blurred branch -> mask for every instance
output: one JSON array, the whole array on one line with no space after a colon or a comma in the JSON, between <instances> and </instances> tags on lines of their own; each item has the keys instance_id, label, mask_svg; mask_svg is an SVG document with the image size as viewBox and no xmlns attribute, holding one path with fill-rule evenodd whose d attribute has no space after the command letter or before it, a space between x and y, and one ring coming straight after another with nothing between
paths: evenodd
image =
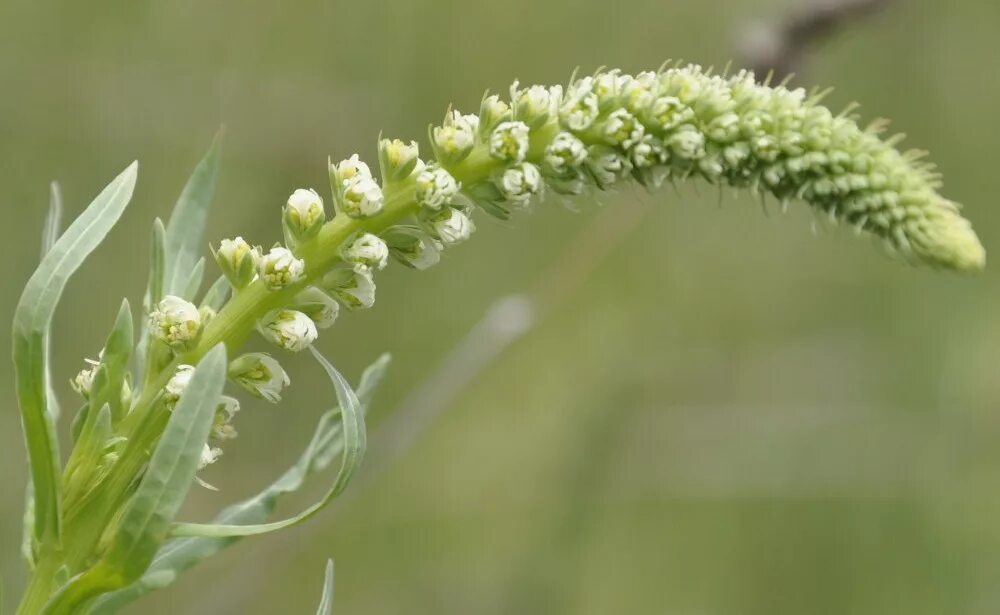
<instances>
[{"instance_id":1,"label":"blurred branch","mask_svg":"<svg viewBox=\"0 0 1000 615\"><path fill-rule=\"evenodd\" d=\"M783 20L773 23L748 25L742 32L740 45L743 64L751 68L762 78L772 71L775 79L781 80L800 68L809 50L834 34L879 12L895 0L810 0Z\"/></svg>"}]
</instances>

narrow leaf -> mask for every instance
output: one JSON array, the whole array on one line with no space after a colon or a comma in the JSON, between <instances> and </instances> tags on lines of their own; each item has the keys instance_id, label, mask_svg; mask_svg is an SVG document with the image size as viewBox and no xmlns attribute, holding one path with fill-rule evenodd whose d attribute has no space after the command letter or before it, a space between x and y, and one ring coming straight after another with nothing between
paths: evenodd
<instances>
[{"instance_id":1,"label":"narrow leaf","mask_svg":"<svg viewBox=\"0 0 1000 615\"><path fill-rule=\"evenodd\" d=\"M327 561L324 578L324 587L322 597L317 611L317 615L332 615L332 610L334 586L334 570L333 559Z\"/></svg>"},{"instance_id":2,"label":"narrow leaf","mask_svg":"<svg viewBox=\"0 0 1000 615\"><path fill-rule=\"evenodd\" d=\"M227 278L223 275L218 278L212 285L206 293L200 305L209 308L217 312L221 310L228 300L232 290L232 288Z\"/></svg>"},{"instance_id":3,"label":"narrow leaf","mask_svg":"<svg viewBox=\"0 0 1000 615\"><path fill-rule=\"evenodd\" d=\"M49 329L59 299L69 278L79 267L87 256L98 246L120 217L131 198L136 181L137 163L133 163L108 185L52 246L27 284L15 311L13 337L13 357L16 373L16 386L35 494L35 535L41 540L58 541L60 534L60 498L58 444L55 436L52 410L54 406L46 363Z\"/></svg>"},{"instance_id":4,"label":"narrow leaf","mask_svg":"<svg viewBox=\"0 0 1000 615\"><path fill-rule=\"evenodd\" d=\"M255 496L227 507L216 516L214 524L251 524L264 522L273 512L280 496L299 490L310 475L328 466L320 463L320 458L331 459L341 452L343 445L338 418L339 409L326 412L319 421L313 437L300 459L277 480ZM239 540L239 537L212 538L202 537L187 537L170 540L158 552L149 569L140 580L127 587L99 598L92 609L92 615L109 615L149 592L169 585L183 572ZM391 360L388 355L384 355L364 371L356 392L365 414Z\"/></svg>"},{"instance_id":5,"label":"narrow leaf","mask_svg":"<svg viewBox=\"0 0 1000 615\"><path fill-rule=\"evenodd\" d=\"M358 398L342 375L314 348L310 347L312 354L325 370L333 383L340 406L344 445L342 455L342 465L333 485L321 500L297 515L283 520L270 523L245 525L201 524L179 523L174 525L172 534L176 536L228 537L258 535L272 532L299 524L314 516L324 508L345 489L364 456L366 445L366 433L363 415Z\"/></svg>"},{"instance_id":6,"label":"narrow leaf","mask_svg":"<svg viewBox=\"0 0 1000 615\"><path fill-rule=\"evenodd\" d=\"M209 205L214 195L217 181L219 161L222 139L221 128L207 153L194 170L182 192L174 208L166 229L166 255L164 292L168 294L179 295L183 292L190 273L195 265L202 246Z\"/></svg>"},{"instance_id":7,"label":"narrow leaf","mask_svg":"<svg viewBox=\"0 0 1000 615\"><path fill-rule=\"evenodd\" d=\"M153 225L150 258L150 266L146 307L149 312L161 301L164 295L165 277L166 243L166 230L161 219L157 218Z\"/></svg>"},{"instance_id":8,"label":"narrow leaf","mask_svg":"<svg viewBox=\"0 0 1000 615\"><path fill-rule=\"evenodd\" d=\"M52 248L58 239L60 231L63 209L61 189L58 182L53 181L50 185L50 201L49 210L44 223L42 239L41 255L42 259Z\"/></svg>"},{"instance_id":9,"label":"narrow leaf","mask_svg":"<svg viewBox=\"0 0 1000 615\"><path fill-rule=\"evenodd\" d=\"M205 271L205 258L201 257L197 262L187 278L182 292L179 296L189 301L194 301L202 285Z\"/></svg>"}]
</instances>

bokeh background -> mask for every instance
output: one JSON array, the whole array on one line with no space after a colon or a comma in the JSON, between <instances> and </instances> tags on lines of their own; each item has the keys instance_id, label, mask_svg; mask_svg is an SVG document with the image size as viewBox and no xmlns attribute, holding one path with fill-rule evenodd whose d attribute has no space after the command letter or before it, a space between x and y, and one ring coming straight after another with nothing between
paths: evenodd
<instances>
[{"instance_id":1,"label":"bokeh background","mask_svg":"<svg viewBox=\"0 0 1000 615\"><path fill-rule=\"evenodd\" d=\"M372 311L344 315L319 345L351 379L383 350L395 355L391 374L371 413L371 454L383 458L335 508L302 528L242 542L128 613L309 613L316 608L325 558L337 560L336 613L379 613L990 614L1000 612L1000 324L997 268L973 278L911 269L844 231L809 232L813 217L801 207L767 217L753 198L687 188L650 194L627 190L570 210L552 201L506 225L482 218L475 241L449 252L441 266L421 275L395 266L379 277L379 300ZM227 125L223 168L208 237L239 234L265 244L279 239L279 207L293 187L325 185L325 156L374 158L377 133L419 139L450 103L472 112L485 88L504 91L510 82L563 82L574 67L618 66L635 72L677 57L720 66L740 54L737 34L754 21L776 19L797 4L791 0L545 0L394 2L60 2L37 0L0 2L0 176L3 237L0 320L8 322L21 287L35 265L50 179L61 181L69 213L76 214L129 160L141 159L140 183L129 213L68 289L55 325L56 375L65 406L71 406L68 380L99 347L122 295L138 304L144 283L150 223L167 211L219 124ZM1000 5L994 0L898 0L884 12L831 38L800 67L800 84L836 85L832 106L862 101L864 118L887 116L943 168L948 196L963 203L988 248L1000 245L995 144L1000 103ZM244 401L237 439L205 477L221 491L195 491L184 517L198 520L271 480L296 458L333 394L315 363L298 356L286 359L294 383L280 407ZM536 324L423 425L394 414L501 296L540 289L555 299ZM0 565L9 604L25 578L17 555L25 468L9 368L0 370L5 411L0 414ZM401 423L414 444L386 457L378 428ZM292 513L325 491L326 476L280 508Z\"/></svg>"}]
</instances>

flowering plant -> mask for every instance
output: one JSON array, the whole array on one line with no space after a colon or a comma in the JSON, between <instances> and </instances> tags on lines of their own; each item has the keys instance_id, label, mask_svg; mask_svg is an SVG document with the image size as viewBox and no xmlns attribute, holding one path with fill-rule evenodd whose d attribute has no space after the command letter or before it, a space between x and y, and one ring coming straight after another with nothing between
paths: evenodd
<instances>
[{"instance_id":1,"label":"flowering plant","mask_svg":"<svg viewBox=\"0 0 1000 615\"><path fill-rule=\"evenodd\" d=\"M895 138L880 139L883 123L860 127L850 110L836 115L821 104L823 93L757 83L752 74L715 75L696 66L676 66L630 76L614 69L571 80L566 86L512 86L509 100L484 95L478 115L449 110L441 125L429 129L432 156L421 160L417 143L380 139L377 176L357 155L329 166L331 208L315 189L295 189L282 210L284 244L265 249L239 237L223 240L211 251L222 275L202 294L206 264L199 256L207 207L213 194L219 154L218 141L195 170L168 223L154 222L150 272L138 337L129 302L123 302L103 349L71 382L83 402L72 423L73 446L64 464L55 435L59 412L49 375L49 326L66 281L108 233L130 201L138 165L128 166L61 235L56 198L43 237L44 258L25 288L13 321L16 384L30 466L23 553L33 573L18 613L109 613L150 591L171 583L177 575L240 538L287 528L314 516L345 489L366 452L365 412L388 361L383 356L364 373L356 389L312 346L321 330L334 325L340 310L372 307L376 275L392 259L418 270L438 264L443 251L470 238L477 212L504 219L549 195L567 198L607 189L631 179L653 190L665 182L699 180L776 197L783 205L801 199L829 218L874 236L907 261L966 272L982 268L986 253L957 205L939 194L940 180L919 152L898 152ZM223 393L226 385L274 403L291 380L273 355L239 351L254 332L286 352L309 350L330 376L340 407L322 415L312 440L297 463L258 495L225 508L211 523L181 523L175 518L192 484L203 484L198 472L221 459L224 443L234 437L240 401ZM269 520L278 498L339 459L339 471L323 499L292 518ZM321 612L330 612L330 568Z\"/></svg>"}]
</instances>

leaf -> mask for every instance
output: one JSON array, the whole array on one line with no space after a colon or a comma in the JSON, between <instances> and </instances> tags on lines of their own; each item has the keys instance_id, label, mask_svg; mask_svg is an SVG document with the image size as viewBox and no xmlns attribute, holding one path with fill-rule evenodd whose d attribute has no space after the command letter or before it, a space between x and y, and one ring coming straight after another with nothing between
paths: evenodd
<instances>
[{"instance_id":1,"label":"leaf","mask_svg":"<svg viewBox=\"0 0 1000 615\"><path fill-rule=\"evenodd\" d=\"M317 615L332 615L332 610L333 596L334 588L333 584L334 580L334 569L333 560L329 559L326 566L324 580L324 588L320 604L317 611Z\"/></svg>"},{"instance_id":2,"label":"leaf","mask_svg":"<svg viewBox=\"0 0 1000 615\"><path fill-rule=\"evenodd\" d=\"M201 303L201 307L207 307L217 312L221 310L228 300L231 293L232 288L227 278L223 275L218 278L207 291Z\"/></svg>"},{"instance_id":3,"label":"leaf","mask_svg":"<svg viewBox=\"0 0 1000 615\"><path fill-rule=\"evenodd\" d=\"M197 262L191 271L184 286L184 290L180 296L185 299L193 302L197 295L202 285L205 271L205 258L201 257Z\"/></svg>"},{"instance_id":4,"label":"leaf","mask_svg":"<svg viewBox=\"0 0 1000 615\"><path fill-rule=\"evenodd\" d=\"M13 356L16 374L16 386L35 494L35 536L42 541L58 542L60 535L60 491L58 445L54 431L54 399L51 395L50 380L47 367L49 329L59 299L70 276L77 270L84 260L102 241L120 217L132 197L137 173L137 163L133 163L105 188L54 244L26 285L15 312L13 334Z\"/></svg>"},{"instance_id":5,"label":"leaf","mask_svg":"<svg viewBox=\"0 0 1000 615\"><path fill-rule=\"evenodd\" d=\"M146 301L146 307L149 312L163 299L165 282L166 238L166 230L161 219L157 217L153 225L150 259L150 268Z\"/></svg>"},{"instance_id":6,"label":"leaf","mask_svg":"<svg viewBox=\"0 0 1000 615\"><path fill-rule=\"evenodd\" d=\"M225 347L221 344L211 350L200 362L171 415L135 493L126 504L112 540L101 560L93 567L70 580L46 605L45 613L69 613L98 594L119 588L140 578L148 568L160 546L167 536L171 522L182 504L195 477L201 453L208 437L225 381L227 361Z\"/></svg>"},{"instance_id":7,"label":"leaf","mask_svg":"<svg viewBox=\"0 0 1000 615\"><path fill-rule=\"evenodd\" d=\"M218 514L213 521L218 524L251 524L264 522L274 510L280 496L297 491L311 474L322 470L327 466L320 463L321 459L330 460L341 451L343 445L339 423L335 421L340 411L332 410L323 415L309 444L299 460L273 483L253 497L229 506ZM181 573L239 540L239 537L212 538L204 537L176 538L166 543L157 554L148 570L138 582L99 598L92 609L92 615L108 615L149 592L170 585ZM384 355L363 372L357 391L357 396L365 413L385 373L390 359L388 355Z\"/></svg>"},{"instance_id":8,"label":"leaf","mask_svg":"<svg viewBox=\"0 0 1000 615\"><path fill-rule=\"evenodd\" d=\"M113 420L116 424L124 415L127 409L123 407L121 394L126 375L127 366L131 356L133 345L134 327L130 305L126 298L122 303L112 330L108 337L104 347L102 363L107 370L107 381L104 387L92 387L91 396L91 407L98 407L106 403L110 408Z\"/></svg>"},{"instance_id":9,"label":"leaf","mask_svg":"<svg viewBox=\"0 0 1000 615\"><path fill-rule=\"evenodd\" d=\"M61 221L63 210L61 189L58 182L53 181L50 185L50 205L43 229L41 253L41 258L44 258L53 247L59 236Z\"/></svg>"},{"instance_id":10,"label":"leaf","mask_svg":"<svg viewBox=\"0 0 1000 615\"><path fill-rule=\"evenodd\" d=\"M174 208L166 229L166 258L164 270L165 275L164 294L181 295L198 258L202 245L209 205L214 195L217 181L220 153L223 133L221 129L216 135L209 150L193 171Z\"/></svg>"},{"instance_id":11,"label":"leaf","mask_svg":"<svg viewBox=\"0 0 1000 615\"><path fill-rule=\"evenodd\" d=\"M322 499L295 516L279 521L260 524L213 524L179 523L173 525L172 535L177 536L232 537L258 535L276 531L299 524L311 518L323 509L345 489L364 456L366 445L366 434L364 418L358 398L342 375L314 348L310 347L312 354L326 371L334 386L339 402L344 445L342 453L342 463L334 484Z\"/></svg>"}]
</instances>

